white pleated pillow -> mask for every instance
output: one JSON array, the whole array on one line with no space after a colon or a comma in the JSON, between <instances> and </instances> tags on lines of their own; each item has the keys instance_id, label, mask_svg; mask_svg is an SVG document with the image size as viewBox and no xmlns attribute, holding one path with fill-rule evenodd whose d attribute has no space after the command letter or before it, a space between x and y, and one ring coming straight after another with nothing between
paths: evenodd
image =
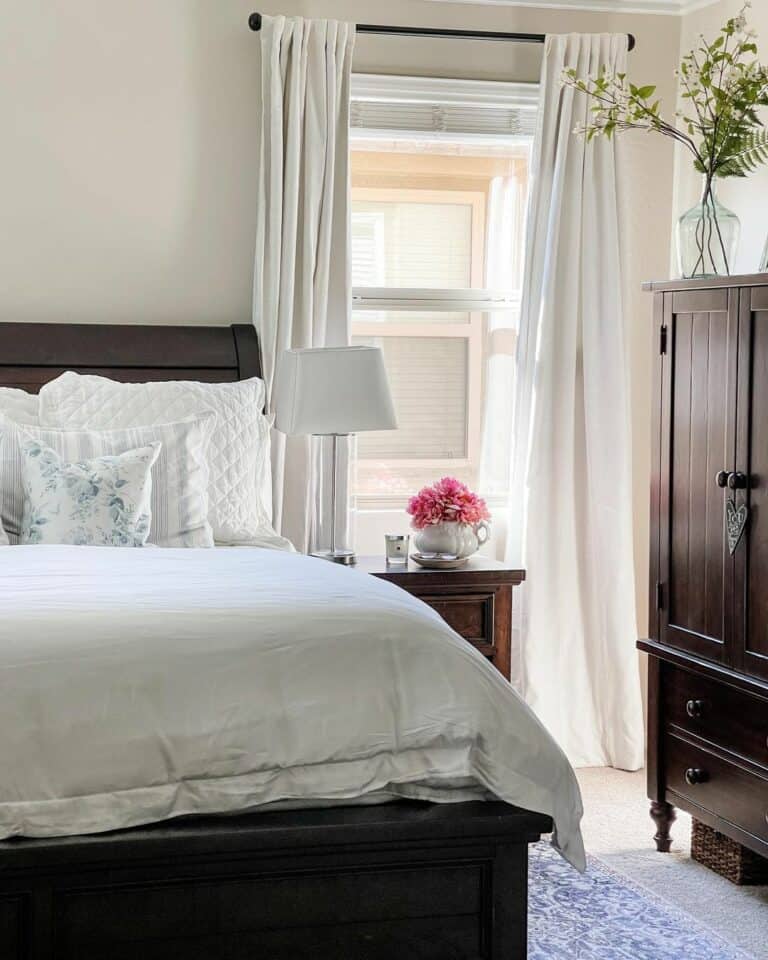
<instances>
[{"instance_id":1,"label":"white pleated pillow","mask_svg":"<svg viewBox=\"0 0 768 960\"><path fill-rule=\"evenodd\" d=\"M17 388L0 387L0 414L5 414L16 420L31 424L39 424L39 403L38 396ZM0 521L0 545L8 545L8 538Z\"/></svg>"},{"instance_id":2,"label":"white pleated pillow","mask_svg":"<svg viewBox=\"0 0 768 960\"><path fill-rule=\"evenodd\" d=\"M161 444L160 454L152 469L153 478L151 503L152 525L148 542L165 547L213 547L213 536L208 520L208 475L207 448L216 420L215 414L209 411L188 420L151 426L105 431L75 431L17 423L0 415L0 488L2 524L12 545L19 542L24 508L22 443L30 437L51 448L66 462L80 462L106 456L112 456L157 443Z\"/></svg>"},{"instance_id":3,"label":"white pleated pillow","mask_svg":"<svg viewBox=\"0 0 768 960\"><path fill-rule=\"evenodd\" d=\"M216 412L217 425L208 450L209 474L209 518L216 544L227 545L249 544L291 549L289 542L278 536L272 528L270 424L264 415L265 387L261 379L253 378L237 382L211 383L184 381L121 383L103 377L66 372L42 388L40 396L40 423L69 428L107 429L131 427L187 417L204 409Z\"/></svg>"}]
</instances>

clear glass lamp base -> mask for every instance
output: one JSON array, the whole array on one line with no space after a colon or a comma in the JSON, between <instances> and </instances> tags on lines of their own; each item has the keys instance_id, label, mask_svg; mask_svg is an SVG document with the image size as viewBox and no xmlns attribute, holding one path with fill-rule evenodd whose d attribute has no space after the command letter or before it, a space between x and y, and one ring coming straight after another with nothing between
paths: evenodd
<instances>
[{"instance_id":1,"label":"clear glass lamp base","mask_svg":"<svg viewBox=\"0 0 768 960\"><path fill-rule=\"evenodd\" d=\"M354 565L357 561L356 554L352 551L342 550L313 552L311 556L327 560L336 563L344 565Z\"/></svg>"}]
</instances>

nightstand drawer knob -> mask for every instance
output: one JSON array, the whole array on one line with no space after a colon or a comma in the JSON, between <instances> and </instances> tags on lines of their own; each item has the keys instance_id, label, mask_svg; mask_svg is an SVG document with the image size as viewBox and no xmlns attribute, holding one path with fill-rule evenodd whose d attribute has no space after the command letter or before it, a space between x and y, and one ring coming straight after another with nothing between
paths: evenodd
<instances>
[{"instance_id":1,"label":"nightstand drawer knob","mask_svg":"<svg viewBox=\"0 0 768 960\"><path fill-rule=\"evenodd\" d=\"M685 777L686 783L692 786L705 783L709 780L709 775L705 770L698 768L688 768L685 772Z\"/></svg>"},{"instance_id":2,"label":"nightstand drawer knob","mask_svg":"<svg viewBox=\"0 0 768 960\"><path fill-rule=\"evenodd\" d=\"M697 719L702 717L705 711L706 703L704 700L695 699L687 700L686 707L686 712L689 717Z\"/></svg>"}]
</instances>

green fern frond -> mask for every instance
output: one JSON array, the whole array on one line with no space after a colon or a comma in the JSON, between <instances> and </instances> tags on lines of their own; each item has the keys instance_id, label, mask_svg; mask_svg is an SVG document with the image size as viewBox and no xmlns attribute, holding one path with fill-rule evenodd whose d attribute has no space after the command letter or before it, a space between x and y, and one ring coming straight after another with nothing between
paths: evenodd
<instances>
[{"instance_id":1,"label":"green fern frond","mask_svg":"<svg viewBox=\"0 0 768 960\"><path fill-rule=\"evenodd\" d=\"M719 178L730 177L745 177L752 173L762 165L768 163L768 131L762 130L749 130L735 140L730 142L724 153L723 159L717 166L716 174Z\"/></svg>"}]
</instances>

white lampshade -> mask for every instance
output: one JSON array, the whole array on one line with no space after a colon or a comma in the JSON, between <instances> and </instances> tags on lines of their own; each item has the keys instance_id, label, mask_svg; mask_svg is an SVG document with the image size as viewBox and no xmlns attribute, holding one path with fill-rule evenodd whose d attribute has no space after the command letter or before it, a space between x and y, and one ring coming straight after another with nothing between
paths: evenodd
<instances>
[{"instance_id":1,"label":"white lampshade","mask_svg":"<svg viewBox=\"0 0 768 960\"><path fill-rule=\"evenodd\" d=\"M306 434L322 435L355 433L365 431L395 429L397 424L382 353L379 348L363 346L287 350L283 353L277 370L275 408L277 429L289 435Z\"/></svg>"}]
</instances>

